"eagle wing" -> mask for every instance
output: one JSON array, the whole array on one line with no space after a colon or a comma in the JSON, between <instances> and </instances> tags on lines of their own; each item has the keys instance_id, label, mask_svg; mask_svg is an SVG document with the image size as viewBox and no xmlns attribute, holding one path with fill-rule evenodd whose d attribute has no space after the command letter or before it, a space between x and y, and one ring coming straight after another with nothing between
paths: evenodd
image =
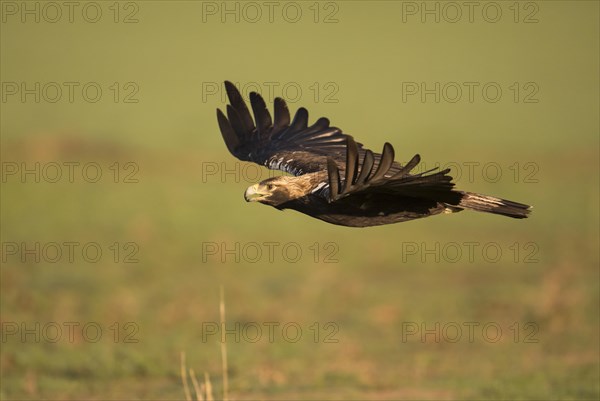
<instances>
[{"instance_id":1,"label":"eagle wing","mask_svg":"<svg viewBox=\"0 0 600 401\"><path fill-rule=\"evenodd\" d=\"M217 116L220 129L228 149L236 157L241 160L254 162L272 169L282 170L297 176L320 171L327 172L329 181L322 184L313 194L326 198L330 203L349 196L363 193L368 189L373 192L389 192L416 197L442 195L458 202L460 196L452 190L451 177L447 176L448 170L444 170L434 174L425 175L435 169L414 175L408 174L420 162L418 154L405 166L394 161L394 151L390 143L385 144L382 154L372 152L336 127L331 126L327 118L321 117L312 125L308 126L308 112L304 107L299 108L291 122L288 108L284 100L278 97L274 101L274 119L270 114L262 97L256 92L250 93L250 102L254 120L240 93L232 82L225 81L225 87L230 103L227 107L227 116L217 108ZM359 158L363 160L363 165L359 174Z\"/></svg>"},{"instance_id":2,"label":"eagle wing","mask_svg":"<svg viewBox=\"0 0 600 401\"><path fill-rule=\"evenodd\" d=\"M308 112L304 107L299 108L291 122L288 108L284 100L280 98L274 99L274 120L271 116L262 97L254 91L249 95L254 121L241 95L233 83L225 80L225 87L230 103L227 107L227 117L221 110L217 109L218 124L228 149L237 159L258 163L272 169L282 170L295 176L327 169L327 157L343 162L346 149L346 140L349 136L343 133L339 128L330 126L328 118L320 118L312 125L308 126ZM360 152L364 152L361 144L355 144Z\"/></svg>"},{"instance_id":3,"label":"eagle wing","mask_svg":"<svg viewBox=\"0 0 600 401\"><path fill-rule=\"evenodd\" d=\"M452 176L447 175L451 169L447 169L432 173L436 168L413 175L409 172L420 163L420 155L416 155L405 165L398 169L394 168L394 149L389 143L385 143L378 165L375 164L375 155L369 150L365 150L361 165L359 161L358 145L354 141L352 137L347 137L346 159L344 169L345 175L341 177L340 170L335 160L329 158L327 163L328 177L327 185L320 189L319 195L326 198L330 203L342 201L346 199L351 200L369 194L392 194L407 197L433 200L457 206L464 194L453 190Z\"/></svg>"}]
</instances>

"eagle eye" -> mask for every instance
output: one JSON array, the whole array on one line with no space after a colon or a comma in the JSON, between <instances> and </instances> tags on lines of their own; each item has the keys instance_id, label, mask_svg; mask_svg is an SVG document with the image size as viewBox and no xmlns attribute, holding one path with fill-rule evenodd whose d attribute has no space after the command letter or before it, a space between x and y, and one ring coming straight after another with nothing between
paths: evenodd
<instances>
[{"instance_id":1,"label":"eagle eye","mask_svg":"<svg viewBox=\"0 0 600 401\"><path fill-rule=\"evenodd\" d=\"M273 189L274 187L274 185L270 183L266 185L266 186L269 191Z\"/></svg>"}]
</instances>

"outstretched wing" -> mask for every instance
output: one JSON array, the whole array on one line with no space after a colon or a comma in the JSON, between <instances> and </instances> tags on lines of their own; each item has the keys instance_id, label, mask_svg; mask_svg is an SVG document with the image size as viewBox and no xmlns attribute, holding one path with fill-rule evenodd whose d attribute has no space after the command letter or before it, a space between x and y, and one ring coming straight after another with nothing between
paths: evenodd
<instances>
[{"instance_id":1,"label":"outstretched wing","mask_svg":"<svg viewBox=\"0 0 600 401\"><path fill-rule=\"evenodd\" d=\"M227 107L227 116L217 108L217 116L220 129L228 149L237 158L244 161L251 161L265 166L271 169L278 169L296 175L325 170L327 165L327 156L336 160L343 160L346 152L346 140L349 136L345 134L338 128L330 126L328 118L320 118L312 125L308 126L308 111L304 108L299 108L291 122L289 110L284 100L277 97L274 102L274 120L271 116L262 97L253 91L250 95L250 100L254 121L239 91L231 82L225 80L225 86L230 103ZM364 153L360 143L355 145Z\"/></svg>"},{"instance_id":2,"label":"outstretched wing","mask_svg":"<svg viewBox=\"0 0 600 401\"><path fill-rule=\"evenodd\" d=\"M384 193L415 198L428 199L453 205L457 205L464 194L453 190L452 177L447 175L451 169L447 169L431 174L436 168L411 176L410 171L420 163L420 156L416 155L404 166L398 169L394 169L394 149L389 143L385 143L380 159L380 163L376 166L374 162L375 156L369 149L365 151L361 167L359 164L359 155L358 146L351 137L348 137L345 167L345 177L341 178L339 167L333 159L329 158L327 163L328 177L328 184L320 190L320 195L325 197L329 202L335 202L345 198L349 199L369 193Z\"/></svg>"}]
</instances>

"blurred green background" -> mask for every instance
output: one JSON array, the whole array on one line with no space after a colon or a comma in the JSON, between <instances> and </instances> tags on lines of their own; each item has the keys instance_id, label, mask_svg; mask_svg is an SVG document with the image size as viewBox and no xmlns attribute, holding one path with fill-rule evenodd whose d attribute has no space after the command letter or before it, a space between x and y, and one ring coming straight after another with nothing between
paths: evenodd
<instances>
[{"instance_id":1,"label":"blurred green background","mask_svg":"<svg viewBox=\"0 0 600 401\"><path fill-rule=\"evenodd\" d=\"M286 341L278 330L273 342L264 334L257 343L228 336L230 397L240 399L595 399L599 398L598 145L599 9L597 1L475 2L471 11L463 3L368 1L328 2L229 2L159 1L74 3L72 14L64 3L2 1L1 50L2 261L1 276L1 399L184 399L179 372L179 352L186 352L188 367L211 375L216 397L221 397L221 367L218 335L203 338L203 324L219 321L219 286L224 286L228 325L272 322L298 324L304 334L298 342ZM226 105L221 86L225 78L239 84L245 96L250 89L288 98L291 110L307 106L312 121L322 115L377 152L386 140L392 143L401 162L419 152L426 165L455 163L458 187L535 205L532 218L520 221L470 212L362 230L333 226L304 216L242 201L245 188L268 173L237 161L226 150L217 127L214 109ZM296 244L303 254L294 264L277 251L271 263L265 254L255 259L252 245L265 243ZM478 328L472 342L467 337L467 322L502 327L502 336L493 343ZM53 263L52 243L78 242L72 263L65 254ZM94 243L104 252L96 264L82 258L81 246ZM80 328L91 323L103 329L98 342L92 342ZM487 243L503 252L496 263L480 251ZM407 329L422 326L435 334L407 336ZM97 183L88 182L96 169L81 171L88 163L103 174ZM473 258L467 257L465 243L478 243ZM54 323L63 328L62 337L52 343ZM466 329L455 343L452 323ZM65 322L80 324L68 339ZM449 254L455 243L464 252L459 258ZM337 343L323 341L333 326ZM52 183L57 164L63 177ZM67 162L74 166L73 180L69 180ZM22 324L34 332L23 335ZM333 251L332 264L324 257Z\"/></svg>"}]
</instances>

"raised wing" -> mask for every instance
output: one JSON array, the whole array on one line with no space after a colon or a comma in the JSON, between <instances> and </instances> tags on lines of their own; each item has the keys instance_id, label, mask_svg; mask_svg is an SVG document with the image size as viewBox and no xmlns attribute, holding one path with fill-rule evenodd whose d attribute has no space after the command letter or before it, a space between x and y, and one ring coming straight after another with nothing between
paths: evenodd
<instances>
[{"instance_id":1,"label":"raised wing","mask_svg":"<svg viewBox=\"0 0 600 401\"><path fill-rule=\"evenodd\" d=\"M362 163L359 167L359 148L352 138L348 136L345 169L345 177L341 178L339 167L333 159L328 159L327 167L328 171L328 185L319 193L330 202L336 202L348 197L348 198L369 193L385 193L417 198L433 200L457 206L462 197L462 193L453 190L452 177L447 175L451 169L446 169L429 175L437 168L413 175L409 172L420 163L420 156L416 155L404 166L400 168L394 168L394 149L389 143L385 143L378 166L374 163L375 155L369 150L365 151Z\"/></svg>"},{"instance_id":2,"label":"raised wing","mask_svg":"<svg viewBox=\"0 0 600 401\"><path fill-rule=\"evenodd\" d=\"M327 157L343 161L346 150L346 140L349 136L345 134L338 128L330 126L328 118L320 118L312 125L308 127L308 111L304 108L299 108L291 122L289 110L284 100L277 97L274 102L274 120L271 116L262 97L253 91L250 95L250 101L254 118L252 116L237 88L230 81L224 81L230 103L227 107L227 116L217 108L217 117L220 129L228 149L237 158L244 161L251 161L265 166L271 169L277 169L296 175L325 170L327 165ZM364 153L360 143L355 145Z\"/></svg>"}]
</instances>

